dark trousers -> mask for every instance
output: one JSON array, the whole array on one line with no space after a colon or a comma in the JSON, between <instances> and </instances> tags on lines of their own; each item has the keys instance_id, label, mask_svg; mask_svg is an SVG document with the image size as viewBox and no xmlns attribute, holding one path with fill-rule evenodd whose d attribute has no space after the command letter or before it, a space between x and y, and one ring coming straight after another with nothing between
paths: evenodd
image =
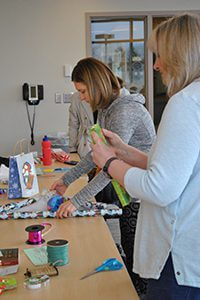
<instances>
[{"instance_id":1,"label":"dark trousers","mask_svg":"<svg viewBox=\"0 0 200 300\"><path fill-rule=\"evenodd\" d=\"M137 274L132 271L133 266L133 262L134 244L135 236L137 221L138 214L140 206L140 203L136 202L131 202L130 204L122 208L123 213L119 220L120 224L121 238L121 245L124 251L125 255L125 264L130 277L136 290L139 296L146 293L147 284L147 280L143 278L142 278Z\"/></svg>"},{"instance_id":2,"label":"dark trousers","mask_svg":"<svg viewBox=\"0 0 200 300\"><path fill-rule=\"evenodd\" d=\"M173 266L172 259L170 254L159 279L158 280L150 279L148 280L147 293L144 299L145 300L196 300L200 300L200 288L196 288L192 287L178 285L175 276Z\"/></svg>"}]
</instances>

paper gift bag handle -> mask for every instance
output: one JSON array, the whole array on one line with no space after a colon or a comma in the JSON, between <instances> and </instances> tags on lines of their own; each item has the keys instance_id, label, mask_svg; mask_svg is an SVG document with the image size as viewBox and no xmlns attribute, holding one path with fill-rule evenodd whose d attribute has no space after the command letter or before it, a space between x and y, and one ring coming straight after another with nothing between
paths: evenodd
<instances>
[{"instance_id":1,"label":"paper gift bag handle","mask_svg":"<svg viewBox=\"0 0 200 300\"><path fill-rule=\"evenodd\" d=\"M24 153L29 153L30 151L29 141L27 139L23 138L23 139L17 141L15 145L14 146L13 151L13 155ZM25 148L26 146L26 150L25 152Z\"/></svg>"},{"instance_id":2,"label":"paper gift bag handle","mask_svg":"<svg viewBox=\"0 0 200 300\"><path fill-rule=\"evenodd\" d=\"M42 231L42 236L45 236L52 228L52 224L48 223L42 223L41 225L45 227L44 231ZM49 227L47 230L46 226L50 226Z\"/></svg>"}]
</instances>

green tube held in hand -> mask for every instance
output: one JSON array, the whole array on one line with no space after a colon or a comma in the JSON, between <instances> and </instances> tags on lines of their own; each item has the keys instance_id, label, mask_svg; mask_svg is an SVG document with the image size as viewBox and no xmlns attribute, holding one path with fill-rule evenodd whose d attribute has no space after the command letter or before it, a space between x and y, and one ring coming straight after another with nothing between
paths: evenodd
<instances>
[{"instance_id":1,"label":"green tube held in hand","mask_svg":"<svg viewBox=\"0 0 200 300\"><path fill-rule=\"evenodd\" d=\"M129 204L131 200L129 195L124 188L125 187L122 187L116 179L112 179L112 184L119 199L121 203L122 207L123 207Z\"/></svg>"},{"instance_id":2,"label":"green tube held in hand","mask_svg":"<svg viewBox=\"0 0 200 300\"><path fill-rule=\"evenodd\" d=\"M104 143L104 144L108 145L108 143L104 135L103 134L102 130L98 123L94 124L90 129L89 127L89 132L92 139L91 133L92 135L92 132L96 132L99 137L101 138ZM93 142L94 144L94 141Z\"/></svg>"},{"instance_id":3,"label":"green tube held in hand","mask_svg":"<svg viewBox=\"0 0 200 300\"><path fill-rule=\"evenodd\" d=\"M119 199L121 203L122 207L123 207L129 204L131 200L129 195L124 188L124 187L121 186L117 180L113 179L112 180L112 184ZM107 146L108 144L108 143L103 133L99 124L94 124L89 130L91 136L92 132L96 132L98 135ZM91 137L92 139L92 136Z\"/></svg>"}]
</instances>

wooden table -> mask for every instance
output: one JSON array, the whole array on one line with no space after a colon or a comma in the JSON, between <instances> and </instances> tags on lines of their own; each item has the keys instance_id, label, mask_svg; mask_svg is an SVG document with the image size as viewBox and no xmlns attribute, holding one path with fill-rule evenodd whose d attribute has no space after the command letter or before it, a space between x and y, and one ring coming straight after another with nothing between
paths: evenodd
<instances>
[{"instance_id":1,"label":"wooden table","mask_svg":"<svg viewBox=\"0 0 200 300\"><path fill-rule=\"evenodd\" d=\"M9 220L0 220L1 231L0 248L11 248L18 247L20 250L20 266L18 272L8 277L16 277L18 286L17 289L4 292L2 296L4 300L31 300L35 299L54 300L54 299L61 300L103 300L135 300L139 299L137 295L125 268L119 271L112 271L99 273L80 281L81 277L98 266L107 258L115 257L122 261L103 218L99 217L85 217L61 219L46 219L46 221L52 224L52 230L44 237L45 241L56 239L65 239L69 241L69 265L59 267L59 276L51 277L48 285L36 290L31 290L24 287L24 273L27 267L32 268L34 267L25 254L22 249L34 247L26 244L27 236L26 227L34 224L41 224L43 219ZM71 185L67 192L68 195L72 195L79 190L86 184L87 178L84 176ZM52 177L44 178L42 176L39 180L40 192L43 187L48 188L56 178ZM62 176L59 173L57 177Z\"/></svg>"}]
</instances>

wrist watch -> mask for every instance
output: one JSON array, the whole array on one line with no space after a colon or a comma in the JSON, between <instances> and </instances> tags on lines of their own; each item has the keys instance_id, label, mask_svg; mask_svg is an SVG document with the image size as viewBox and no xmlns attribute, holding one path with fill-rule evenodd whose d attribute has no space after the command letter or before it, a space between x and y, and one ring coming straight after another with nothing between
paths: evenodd
<instances>
[{"instance_id":1,"label":"wrist watch","mask_svg":"<svg viewBox=\"0 0 200 300\"><path fill-rule=\"evenodd\" d=\"M112 178L108 172L108 169L110 165L113 160L118 160L118 158L116 157L111 157L111 158L107 160L103 168L103 172L106 173L107 176L111 179Z\"/></svg>"}]
</instances>

